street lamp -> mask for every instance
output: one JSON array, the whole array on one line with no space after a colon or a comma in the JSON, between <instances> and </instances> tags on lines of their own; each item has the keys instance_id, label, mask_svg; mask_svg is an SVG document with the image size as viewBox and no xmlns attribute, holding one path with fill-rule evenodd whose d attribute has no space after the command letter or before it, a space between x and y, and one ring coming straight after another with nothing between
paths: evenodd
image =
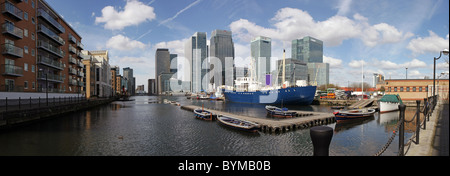
<instances>
[{"instance_id":1,"label":"street lamp","mask_svg":"<svg viewBox=\"0 0 450 176\"><path fill-rule=\"evenodd\" d=\"M45 73L46 83L44 84L46 84L45 88L46 92L46 104L48 107L48 80L47 73ZM39 68L39 70L42 74L43 73L43 69L41 68Z\"/></svg>"},{"instance_id":2,"label":"street lamp","mask_svg":"<svg viewBox=\"0 0 450 176\"><path fill-rule=\"evenodd\" d=\"M443 55L441 54L447 55L449 54L449 50L447 49L442 50L444 51L440 51L440 53L439 57L436 58L435 56L434 60L433 75L433 98L435 95L435 81L436 73L435 75L436 67L436 60L441 59L439 58Z\"/></svg>"}]
</instances>

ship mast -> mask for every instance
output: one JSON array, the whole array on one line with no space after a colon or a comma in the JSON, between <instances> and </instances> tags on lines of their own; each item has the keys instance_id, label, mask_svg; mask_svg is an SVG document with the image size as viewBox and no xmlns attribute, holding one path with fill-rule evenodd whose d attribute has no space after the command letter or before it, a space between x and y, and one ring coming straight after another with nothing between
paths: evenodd
<instances>
[{"instance_id":1,"label":"ship mast","mask_svg":"<svg viewBox=\"0 0 450 176\"><path fill-rule=\"evenodd\" d=\"M286 88L285 79L285 51L283 48L283 53L282 68L282 82L283 88Z\"/></svg>"}]
</instances>

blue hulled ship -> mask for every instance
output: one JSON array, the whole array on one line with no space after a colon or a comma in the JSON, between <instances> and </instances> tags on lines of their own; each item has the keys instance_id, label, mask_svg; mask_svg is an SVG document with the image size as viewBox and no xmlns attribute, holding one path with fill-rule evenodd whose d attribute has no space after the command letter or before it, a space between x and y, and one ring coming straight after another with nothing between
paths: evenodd
<instances>
[{"instance_id":1,"label":"blue hulled ship","mask_svg":"<svg viewBox=\"0 0 450 176\"><path fill-rule=\"evenodd\" d=\"M292 87L270 90L260 90L247 92L245 91L225 91L224 94L226 101L245 103L266 104L285 104L306 105L310 105L314 98L316 90L316 86L305 86L301 87Z\"/></svg>"},{"instance_id":2,"label":"blue hulled ship","mask_svg":"<svg viewBox=\"0 0 450 176\"><path fill-rule=\"evenodd\" d=\"M317 86L313 86L307 85L306 80L300 80L299 83L294 86L288 86L289 82L285 82L285 51L283 51L282 70L282 82L283 86L277 87L266 87L271 83L266 83L266 86L261 89L260 83L254 80L253 77L242 77L235 80L235 90L231 91L227 91L223 90L226 101L245 103L266 104L283 104L306 105L310 105L314 98ZM270 75L266 75L266 80L270 80Z\"/></svg>"}]
</instances>

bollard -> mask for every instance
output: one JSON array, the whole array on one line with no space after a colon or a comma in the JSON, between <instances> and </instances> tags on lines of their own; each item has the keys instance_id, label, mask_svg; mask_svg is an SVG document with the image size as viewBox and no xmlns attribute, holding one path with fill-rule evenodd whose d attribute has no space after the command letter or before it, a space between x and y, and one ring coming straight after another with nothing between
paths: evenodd
<instances>
[{"instance_id":1,"label":"bollard","mask_svg":"<svg viewBox=\"0 0 450 176\"><path fill-rule=\"evenodd\" d=\"M416 114L417 114L416 119L416 144L419 144L420 127L421 124L420 123L420 104L421 100L416 100L417 105L417 109Z\"/></svg>"},{"instance_id":2,"label":"bollard","mask_svg":"<svg viewBox=\"0 0 450 176\"><path fill-rule=\"evenodd\" d=\"M313 144L314 152L314 156L329 156L329 145L330 145L333 134L333 128L326 126L317 126L310 129L310 136Z\"/></svg>"},{"instance_id":3,"label":"bollard","mask_svg":"<svg viewBox=\"0 0 450 176\"><path fill-rule=\"evenodd\" d=\"M399 156L404 156L404 123L405 115L406 105L402 104L398 106L400 111L399 114L400 119L399 120L400 125L399 130Z\"/></svg>"}]
</instances>

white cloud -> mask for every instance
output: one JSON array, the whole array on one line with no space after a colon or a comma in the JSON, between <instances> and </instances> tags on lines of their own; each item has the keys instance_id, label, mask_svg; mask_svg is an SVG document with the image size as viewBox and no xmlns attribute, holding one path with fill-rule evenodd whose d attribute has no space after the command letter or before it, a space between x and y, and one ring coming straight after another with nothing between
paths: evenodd
<instances>
[{"instance_id":1,"label":"white cloud","mask_svg":"<svg viewBox=\"0 0 450 176\"><path fill-rule=\"evenodd\" d=\"M338 9L338 13L337 14L341 16L343 16L347 14L350 10L351 4L352 4L352 0L340 0L338 6L336 8Z\"/></svg>"},{"instance_id":2,"label":"white cloud","mask_svg":"<svg viewBox=\"0 0 450 176\"><path fill-rule=\"evenodd\" d=\"M112 30L121 30L128 26L138 25L146 21L150 21L156 18L156 14L154 12L154 8L136 0L127 0L127 2L123 10L124 11L116 10L113 6L109 6L102 8L102 17L96 17L95 23L105 23L104 28Z\"/></svg>"},{"instance_id":3,"label":"white cloud","mask_svg":"<svg viewBox=\"0 0 450 176\"><path fill-rule=\"evenodd\" d=\"M131 57L125 56L127 57L123 57L119 59L119 63L124 64L139 63L139 64L146 63L145 61L146 59L142 57Z\"/></svg>"},{"instance_id":4,"label":"white cloud","mask_svg":"<svg viewBox=\"0 0 450 176\"><path fill-rule=\"evenodd\" d=\"M429 31L429 36L424 38L420 37L411 40L407 47L410 50L415 54L433 53L437 54L444 49L449 49L449 34L447 34L446 38L443 38L439 36L430 30Z\"/></svg>"},{"instance_id":5,"label":"white cloud","mask_svg":"<svg viewBox=\"0 0 450 176\"><path fill-rule=\"evenodd\" d=\"M372 47L380 44L401 42L401 41L412 36L412 33L405 33L400 31L395 27L385 23L370 25L367 18L359 14L355 14L352 19L338 15L331 17L324 21L315 21L309 13L300 9L290 8L283 8L278 11L274 17L270 20L275 28L266 28L258 25L246 19L242 19L232 22L230 26L231 31L241 40L248 42L253 38L257 36L265 36L274 39L289 42L297 38L301 38L305 36L312 36L322 40L326 46L338 46L345 40L356 38L362 40L365 45Z\"/></svg>"},{"instance_id":6,"label":"white cloud","mask_svg":"<svg viewBox=\"0 0 450 176\"><path fill-rule=\"evenodd\" d=\"M362 68L362 64L365 64L363 65L367 66L367 62L366 62L363 60L352 60L348 65L353 68Z\"/></svg>"},{"instance_id":7,"label":"white cloud","mask_svg":"<svg viewBox=\"0 0 450 176\"><path fill-rule=\"evenodd\" d=\"M142 49L146 47L146 45L140 41L132 40L129 38L120 34L115 36L114 36L107 41L106 46L106 47L122 51L129 51L135 49Z\"/></svg>"},{"instance_id":8,"label":"white cloud","mask_svg":"<svg viewBox=\"0 0 450 176\"><path fill-rule=\"evenodd\" d=\"M342 67L342 60L340 59L332 58L334 57L323 56L323 62L325 63L329 63L331 68L338 68Z\"/></svg>"},{"instance_id":9,"label":"white cloud","mask_svg":"<svg viewBox=\"0 0 450 176\"><path fill-rule=\"evenodd\" d=\"M428 65L424 62L417 59L413 59L412 61L408 62L405 63L400 65L401 68L426 68L427 66Z\"/></svg>"}]
</instances>

